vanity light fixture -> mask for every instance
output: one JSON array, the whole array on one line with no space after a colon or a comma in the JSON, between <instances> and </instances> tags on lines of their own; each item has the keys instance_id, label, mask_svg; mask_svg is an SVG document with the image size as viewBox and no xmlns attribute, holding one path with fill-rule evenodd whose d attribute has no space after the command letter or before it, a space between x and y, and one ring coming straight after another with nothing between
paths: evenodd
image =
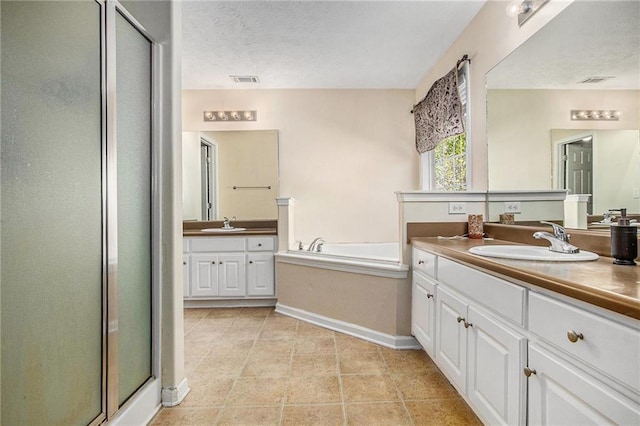
<instances>
[{"instance_id":1,"label":"vanity light fixture","mask_svg":"<svg viewBox=\"0 0 640 426\"><path fill-rule=\"evenodd\" d=\"M234 110L232 111L204 111L203 116L205 121L215 122L224 121L257 121L257 111L253 110Z\"/></svg>"},{"instance_id":2,"label":"vanity light fixture","mask_svg":"<svg viewBox=\"0 0 640 426\"><path fill-rule=\"evenodd\" d=\"M534 14L545 4L549 1L547 0L513 0L508 3L506 10L507 16L512 17L518 17L518 25L521 26Z\"/></svg>"},{"instance_id":3,"label":"vanity light fixture","mask_svg":"<svg viewBox=\"0 0 640 426\"><path fill-rule=\"evenodd\" d=\"M618 121L621 114L620 110L571 110L570 115L572 121Z\"/></svg>"}]
</instances>

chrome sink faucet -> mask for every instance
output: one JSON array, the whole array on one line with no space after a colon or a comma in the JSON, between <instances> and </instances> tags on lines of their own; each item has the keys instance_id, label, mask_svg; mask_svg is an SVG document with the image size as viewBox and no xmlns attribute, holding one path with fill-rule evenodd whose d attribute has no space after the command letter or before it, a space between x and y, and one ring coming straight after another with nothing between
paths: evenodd
<instances>
[{"instance_id":1,"label":"chrome sink faucet","mask_svg":"<svg viewBox=\"0 0 640 426\"><path fill-rule=\"evenodd\" d=\"M236 220L236 218L235 216L230 219L228 217L224 217L223 224L223 229L229 229L233 228L230 224L231 220Z\"/></svg>"},{"instance_id":2,"label":"chrome sink faucet","mask_svg":"<svg viewBox=\"0 0 640 426\"><path fill-rule=\"evenodd\" d=\"M533 237L537 239L547 239L551 244L549 250L554 252L572 254L579 253L579 248L569 243L570 235L567 233L565 228L557 224L550 222L542 221L539 223L551 225L553 229L553 235L547 232L539 231L534 233Z\"/></svg>"}]
</instances>

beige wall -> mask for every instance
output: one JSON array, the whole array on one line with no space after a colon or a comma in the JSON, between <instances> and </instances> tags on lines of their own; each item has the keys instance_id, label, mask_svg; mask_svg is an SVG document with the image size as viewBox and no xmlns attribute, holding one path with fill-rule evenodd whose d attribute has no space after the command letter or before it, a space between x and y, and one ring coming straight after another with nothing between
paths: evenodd
<instances>
[{"instance_id":1,"label":"beige wall","mask_svg":"<svg viewBox=\"0 0 640 426\"><path fill-rule=\"evenodd\" d=\"M551 129L638 129L639 99L640 91L607 90L489 90L487 96L489 145L488 149L489 179L489 189L494 190L552 189L552 166ZM618 109L623 111L619 121L570 121L570 109ZM517 164L517 174L513 169ZM527 161L522 161L525 154Z\"/></svg>"},{"instance_id":2,"label":"beige wall","mask_svg":"<svg viewBox=\"0 0 640 426\"><path fill-rule=\"evenodd\" d=\"M506 16L505 9L507 2L499 0L489 0L459 37L420 82L415 92L415 102L421 100L435 81L451 70L464 54L468 54L471 60L470 71L471 139L472 159L472 190L487 190L487 155L485 74L500 61L570 4L571 0L556 0L549 2L522 26L518 28L517 19Z\"/></svg>"},{"instance_id":3,"label":"beige wall","mask_svg":"<svg viewBox=\"0 0 640 426\"><path fill-rule=\"evenodd\" d=\"M319 235L329 241L344 242L385 242L398 240L398 211L394 191L416 189L419 183L418 158L414 145L413 117L409 112L414 101L414 92L409 90L188 90L183 92L183 131L245 130L277 129L279 133L280 196L296 198L295 238L308 242ZM204 123L202 113L206 110L227 109L257 109L258 121L238 123Z\"/></svg>"}]
</instances>

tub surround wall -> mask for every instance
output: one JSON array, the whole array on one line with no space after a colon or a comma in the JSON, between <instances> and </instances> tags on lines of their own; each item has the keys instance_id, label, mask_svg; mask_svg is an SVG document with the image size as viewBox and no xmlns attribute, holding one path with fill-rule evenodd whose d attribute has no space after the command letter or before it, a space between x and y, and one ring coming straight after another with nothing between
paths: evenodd
<instances>
[{"instance_id":1,"label":"tub surround wall","mask_svg":"<svg viewBox=\"0 0 640 426\"><path fill-rule=\"evenodd\" d=\"M416 342L410 335L410 325L411 285L409 278L388 278L289 264L276 260L276 277L278 285L278 303L275 309L279 312L322 325L390 347L403 348L416 347Z\"/></svg>"}]
</instances>

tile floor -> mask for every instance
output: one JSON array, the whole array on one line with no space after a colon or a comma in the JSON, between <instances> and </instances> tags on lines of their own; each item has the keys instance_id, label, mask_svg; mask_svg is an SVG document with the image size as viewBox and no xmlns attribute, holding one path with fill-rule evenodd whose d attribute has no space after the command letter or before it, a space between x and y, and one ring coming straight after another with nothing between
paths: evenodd
<instances>
[{"instance_id":1,"label":"tile floor","mask_svg":"<svg viewBox=\"0 0 640 426\"><path fill-rule=\"evenodd\" d=\"M161 409L150 425L423 425L477 425L481 423L429 358L423 351L396 351L275 313L273 308L225 308L221 309L185 309L185 367L191 391L179 407Z\"/></svg>"}]
</instances>

